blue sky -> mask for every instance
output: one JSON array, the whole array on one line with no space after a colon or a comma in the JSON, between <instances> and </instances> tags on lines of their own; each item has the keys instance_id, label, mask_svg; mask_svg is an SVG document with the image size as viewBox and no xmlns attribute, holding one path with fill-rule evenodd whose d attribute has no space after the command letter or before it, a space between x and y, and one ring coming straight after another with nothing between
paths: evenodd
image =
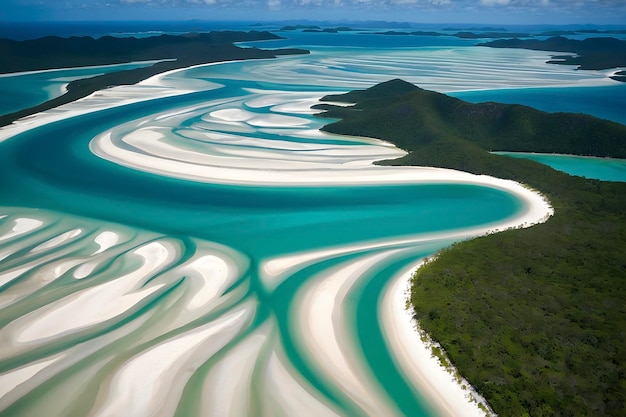
<instances>
[{"instance_id":1,"label":"blue sky","mask_svg":"<svg viewBox=\"0 0 626 417\"><path fill-rule=\"evenodd\" d=\"M440 23L529 24L535 23L548 24L592 23L597 24L626 24L626 0L1 0L0 21L69 20L182 20L190 19L209 20L244 20L265 21L293 19L356 20L380 20Z\"/></svg>"}]
</instances>

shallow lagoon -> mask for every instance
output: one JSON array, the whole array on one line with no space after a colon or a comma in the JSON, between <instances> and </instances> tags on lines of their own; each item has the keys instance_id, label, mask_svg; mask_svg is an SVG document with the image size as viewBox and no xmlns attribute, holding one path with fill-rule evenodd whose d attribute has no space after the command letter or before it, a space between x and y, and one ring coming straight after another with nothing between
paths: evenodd
<instances>
[{"instance_id":1,"label":"shallow lagoon","mask_svg":"<svg viewBox=\"0 0 626 417\"><path fill-rule=\"evenodd\" d=\"M72 81L84 78L92 77L110 72L127 70L152 65L155 61L88 67L25 72L12 74L0 74L0 114L7 114L31 107L60 96L65 93L68 84Z\"/></svg>"},{"instance_id":2,"label":"shallow lagoon","mask_svg":"<svg viewBox=\"0 0 626 417\"><path fill-rule=\"evenodd\" d=\"M626 161L619 159L589 157L585 157L570 155L545 154L514 152L494 152L494 153L511 157L528 159L545 164L557 170L573 175L606 181L626 182Z\"/></svg>"},{"instance_id":3,"label":"shallow lagoon","mask_svg":"<svg viewBox=\"0 0 626 417\"><path fill-rule=\"evenodd\" d=\"M542 53L467 48L454 38L449 45L432 44L416 50L407 49L408 38L384 37L385 50L370 49L359 35L341 35L348 47L329 47L333 35L294 35L293 45L309 39L324 39L310 56L220 64L175 72L158 81L192 93L166 98L158 98L73 117L28 131L0 144L1 254L0 370L4 388L0 409L8 415L105 415L132 411L134 415L198 415L202 414L247 415L438 415L428 397L418 391L386 331L389 323L381 321L383 297L392 279L422 258L457 240L501 226L528 208L521 199L501 189L419 173L417 169L370 167L370 161L402 153L371 139L333 137L316 133L326 121L314 117L308 107L327 92L361 88L398 76L439 91L574 84L607 85L607 79L600 73L573 73L568 67L544 66ZM109 137L108 149L98 144Z\"/></svg>"}]
</instances>

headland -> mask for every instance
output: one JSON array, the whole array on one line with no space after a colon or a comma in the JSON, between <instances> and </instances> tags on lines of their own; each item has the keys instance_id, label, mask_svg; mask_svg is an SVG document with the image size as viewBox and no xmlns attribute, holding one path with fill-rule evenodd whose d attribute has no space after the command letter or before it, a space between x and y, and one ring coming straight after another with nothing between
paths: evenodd
<instances>
[{"instance_id":1,"label":"headland","mask_svg":"<svg viewBox=\"0 0 626 417\"><path fill-rule=\"evenodd\" d=\"M503 157L489 153L495 143L510 151L526 146L539 147L531 132L550 127L543 139L561 153L577 153L575 133L565 125L572 124L584 130L584 123L605 123L579 115L562 115L561 135L552 130L555 116L519 106L500 106L493 103L472 105L396 80L367 89L325 99L357 104L345 107L321 106L325 116L340 119L324 128L330 132L351 135L366 135L389 141L408 151L406 156L382 164L444 167L516 181L538 191L549 199L556 213L545 222L528 228L508 230L455 244L419 268L412 278L411 301L419 326L440 344L456 368L486 399L499 416L538 415L620 415L626 403L626 395L620 387L626 380L618 365L626 355L624 333L616 330L625 328L623 301L626 297L623 254L626 250L626 185L574 177L532 161ZM590 144L609 139L608 152L623 157L626 127L612 123L603 134L589 138ZM511 140L504 138L510 122L524 133ZM591 151L578 149L580 155ZM507 118L508 111L517 118Z\"/></svg>"}]
</instances>

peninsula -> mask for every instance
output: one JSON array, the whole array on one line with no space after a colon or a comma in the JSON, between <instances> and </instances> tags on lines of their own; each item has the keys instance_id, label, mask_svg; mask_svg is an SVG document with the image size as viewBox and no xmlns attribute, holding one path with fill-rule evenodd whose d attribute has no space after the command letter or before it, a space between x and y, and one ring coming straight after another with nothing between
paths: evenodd
<instances>
[{"instance_id":1,"label":"peninsula","mask_svg":"<svg viewBox=\"0 0 626 417\"><path fill-rule=\"evenodd\" d=\"M561 36L556 36L545 40L529 39L524 40L515 38L511 39L502 39L484 43L477 45L495 48L512 48L570 53L575 55L554 56L548 63L566 65L577 65L578 69L589 70L599 70L626 67L626 41L610 37L595 37L582 40L571 39ZM622 74L615 74L612 78L617 81L626 82L626 77Z\"/></svg>"},{"instance_id":2,"label":"peninsula","mask_svg":"<svg viewBox=\"0 0 626 417\"><path fill-rule=\"evenodd\" d=\"M621 416L626 406L625 377L622 365L626 360L626 316L623 304L626 294L624 254L626 250L626 183L611 183L571 176L536 162L490 154L491 150L515 151L520 150L625 157L626 126L581 115L540 112L529 107L492 103L472 104L420 88L400 80L393 80L362 91L324 97L328 101L357 103L346 108L322 103L323 116L341 119L323 128L330 132L349 135L363 135L387 140L409 152L404 158L379 163L387 165L413 165L442 167L514 180L536 189L550 200L556 212L547 222L526 229L510 230L459 243L443 251L420 268L413 277L411 299L415 315L422 329L441 345L458 370L487 400L499 416L541 415L550 416Z\"/></svg>"},{"instance_id":3,"label":"peninsula","mask_svg":"<svg viewBox=\"0 0 626 417\"><path fill-rule=\"evenodd\" d=\"M282 38L269 32L251 31L247 32L229 31L219 31L206 33L191 33L183 35L163 35L144 38L120 38L109 36L96 39L89 37L48 37L24 41L0 39L0 53L3 57L0 67L0 73L6 73L122 63L127 62L161 60L152 66L116 72L70 82L64 95L36 106L13 113L0 116L0 126L5 126L20 118L53 108L79 99L99 90L113 86L134 84L162 72L207 63L247 59L275 58L280 55L299 54L306 54L310 52L302 49L285 49L269 50L237 47L234 43L277 39Z\"/></svg>"}]
</instances>

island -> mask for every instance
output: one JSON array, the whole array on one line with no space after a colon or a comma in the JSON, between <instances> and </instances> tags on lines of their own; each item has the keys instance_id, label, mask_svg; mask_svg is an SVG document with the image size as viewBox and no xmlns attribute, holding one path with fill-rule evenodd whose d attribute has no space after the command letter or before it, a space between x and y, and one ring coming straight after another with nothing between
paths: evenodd
<instances>
[{"instance_id":1,"label":"island","mask_svg":"<svg viewBox=\"0 0 626 417\"><path fill-rule=\"evenodd\" d=\"M330 28L318 29L305 29L301 31L304 33L336 33L349 31L353 31L355 30L349 27L328 27Z\"/></svg>"},{"instance_id":2,"label":"island","mask_svg":"<svg viewBox=\"0 0 626 417\"><path fill-rule=\"evenodd\" d=\"M438 32L428 31L414 31L410 32L406 31L395 31L391 30L389 31L379 32L375 32L372 34L379 35L390 35L395 36L393 35L405 36L409 35L424 36L442 36L444 35Z\"/></svg>"},{"instance_id":3,"label":"island","mask_svg":"<svg viewBox=\"0 0 626 417\"><path fill-rule=\"evenodd\" d=\"M405 35L428 36L453 36L462 39L481 39L490 38L531 37L532 35L528 33L493 32L483 32L477 33L473 32L463 31L452 34L443 33L431 31L400 31L388 30L390 31L379 32L375 32L376 35Z\"/></svg>"},{"instance_id":4,"label":"island","mask_svg":"<svg viewBox=\"0 0 626 417\"><path fill-rule=\"evenodd\" d=\"M320 27L316 25L303 25L299 24L297 25L292 25L284 26L278 31L287 31L306 30L321 30L321 27Z\"/></svg>"},{"instance_id":5,"label":"island","mask_svg":"<svg viewBox=\"0 0 626 417\"><path fill-rule=\"evenodd\" d=\"M528 33L521 33L499 32L485 32L477 33L465 31L460 31L451 36L454 36L463 39L471 39L494 38L508 38L513 37L517 38L526 37L531 37L532 35Z\"/></svg>"},{"instance_id":6,"label":"island","mask_svg":"<svg viewBox=\"0 0 626 417\"><path fill-rule=\"evenodd\" d=\"M622 67L626 66L626 41L610 37L595 37L582 40L571 39L561 36L557 36L544 40L531 39L523 40L517 38L496 40L476 45L495 48L512 48L570 53L574 55L555 56L547 63L566 65L574 65L583 70L601 70ZM626 81L626 77L617 75L610 77L617 81Z\"/></svg>"},{"instance_id":7,"label":"island","mask_svg":"<svg viewBox=\"0 0 626 417\"><path fill-rule=\"evenodd\" d=\"M456 244L432 257L412 277L411 302L415 317L421 329L441 345L442 351L434 350L445 362L444 352L460 373L481 393L499 416L623 416L626 408L626 376L623 365L626 361L626 312L623 302L626 297L626 183L612 183L571 176L530 160L516 159L489 153L496 150L550 152L619 157L626 157L626 126L584 115L542 112L523 106L494 103L471 104L442 94L422 89L401 80L393 80L365 90L324 97L325 101L357 103L346 107L323 104L317 106L322 116L340 120L326 126L324 130L334 133L381 138L404 149L409 153L400 159L378 162L385 165L411 165L449 168L516 181L536 190L549 200L556 213L545 222L528 228L503 231Z\"/></svg>"},{"instance_id":8,"label":"island","mask_svg":"<svg viewBox=\"0 0 626 417\"><path fill-rule=\"evenodd\" d=\"M50 36L33 40L19 41L0 38L0 53L3 57L0 67L0 73L8 73L111 64L139 61L161 61L151 66L116 72L70 82L64 95L36 106L6 115L0 116L0 126L5 126L20 118L53 108L82 98L96 91L113 86L134 84L162 72L207 63L247 59L275 58L280 55L306 54L310 51L295 48L270 50L238 47L235 43L262 40L282 39L271 32L251 31L247 32L231 31L217 31L206 33L191 33L183 35L162 35L143 38L106 36L96 39L89 37L74 37L66 38Z\"/></svg>"},{"instance_id":9,"label":"island","mask_svg":"<svg viewBox=\"0 0 626 417\"><path fill-rule=\"evenodd\" d=\"M501 32L506 32L507 30L506 28L502 27L490 27L486 26L488 27L469 27L465 28L457 27L446 27L441 30L448 31L452 31L456 32L461 31L480 31Z\"/></svg>"}]
</instances>

